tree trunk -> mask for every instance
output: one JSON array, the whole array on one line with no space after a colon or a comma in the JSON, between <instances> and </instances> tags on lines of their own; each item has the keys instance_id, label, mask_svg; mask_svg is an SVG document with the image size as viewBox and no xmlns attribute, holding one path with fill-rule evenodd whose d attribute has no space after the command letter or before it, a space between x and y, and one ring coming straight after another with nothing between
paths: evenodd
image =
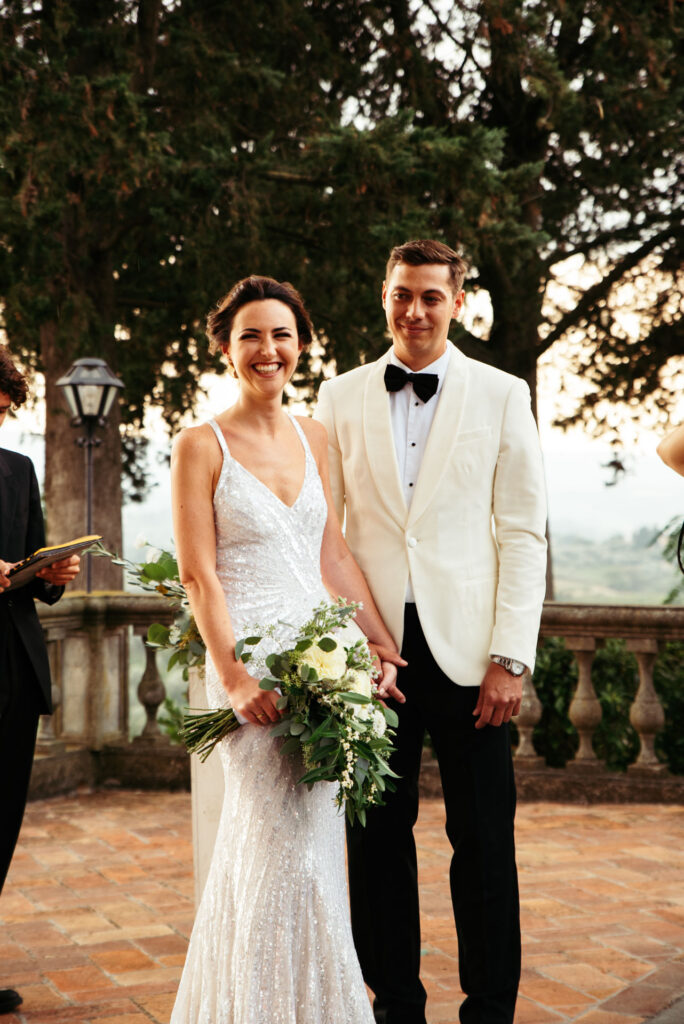
<instances>
[{"instance_id":1,"label":"tree trunk","mask_svg":"<svg viewBox=\"0 0 684 1024\"><path fill-rule=\"evenodd\" d=\"M85 534L87 521L86 492L86 450L76 444L78 438L85 436L85 429L71 427L70 414L61 388L56 386L56 380L69 369L72 359L69 354L59 349L55 342L56 332L54 323L46 323L41 330L41 349L46 381L45 487L46 519L48 543L59 543ZM105 546L111 551L122 553L122 533L121 510L122 501L120 444L118 426L121 418L115 401L105 427L97 428L96 436L102 443L93 449L93 475L92 514L93 532L102 535ZM92 562L92 590L122 589L122 571L105 558L93 557ZM73 587L86 589L85 567Z\"/></svg>"}]
</instances>

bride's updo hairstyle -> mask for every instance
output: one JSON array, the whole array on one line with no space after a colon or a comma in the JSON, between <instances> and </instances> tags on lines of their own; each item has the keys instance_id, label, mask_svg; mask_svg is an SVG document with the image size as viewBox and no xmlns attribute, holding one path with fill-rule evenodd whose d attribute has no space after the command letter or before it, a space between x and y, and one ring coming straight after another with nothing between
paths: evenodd
<instances>
[{"instance_id":1,"label":"bride's updo hairstyle","mask_svg":"<svg viewBox=\"0 0 684 1024\"><path fill-rule=\"evenodd\" d=\"M295 318L299 342L304 347L312 341L313 328L311 320L298 291L288 282L279 282L269 277L252 275L237 282L233 287L219 302L216 308L208 315L206 332L209 340L209 347L212 354L218 350L222 344L229 344L234 317L242 307L251 302L272 299L282 302L292 310Z\"/></svg>"}]
</instances>

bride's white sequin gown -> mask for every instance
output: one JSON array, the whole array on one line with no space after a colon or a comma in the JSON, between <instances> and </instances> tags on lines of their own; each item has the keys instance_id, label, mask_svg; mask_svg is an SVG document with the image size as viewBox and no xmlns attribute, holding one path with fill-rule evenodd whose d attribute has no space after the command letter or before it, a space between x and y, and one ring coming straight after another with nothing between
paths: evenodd
<instances>
[{"instance_id":1,"label":"bride's white sequin gown","mask_svg":"<svg viewBox=\"0 0 684 1024\"><path fill-rule=\"evenodd\" d=\"M334 803L335 785L318 783L312 789L294 784L302 768L278 751L281 741L270 737L268 728L246 724L225 739L211 756L222 758L225 783L225 797L213 858L195 923L170 1024L373 1024L373 1016L354 949L348 911L344 849L344 820ZM211 421L223 452L223 466L214 501L217 547L217 573L222 583L236 638L250 636L261 627L284 620L269 647L286 647L317 604L330 598L321 581L320 552L327 511L317 467L299 424L292 420L306 452L305 478L296 502L290 508L230 456L222 431ZM228 702L213 665L207 659L207 694L210 706L225 706ZM265 674L263 642L256 659L246 666L255 677Z\"/></svg>"}]
</instances>

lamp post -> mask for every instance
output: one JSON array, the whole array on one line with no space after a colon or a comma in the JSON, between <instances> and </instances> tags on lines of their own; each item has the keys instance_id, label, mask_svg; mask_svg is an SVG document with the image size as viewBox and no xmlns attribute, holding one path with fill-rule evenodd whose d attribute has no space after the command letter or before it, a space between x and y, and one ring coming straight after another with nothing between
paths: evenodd
<instances>
[{"instance_id":1,"label":"lamp post","mask_svg":"<svg viewBox=\"0 0 684 1024\"><path fill-rule=\"evenodd\" d=\"M75 361L67 372L55 383L63 389L72 417L72 427L84 426L85 435L76 439L75 443L86 449L86 532L91 535L93 531L92 517L93 449L101 444L101 440L95 437L95 428L104 426L118 389L124 388L123 382L112 373L104 360L96 358L83 358ZM91 557L88 553L86 565L86 591L90 594L92 587L92 574Z\"/></svg>"}]
</instances>

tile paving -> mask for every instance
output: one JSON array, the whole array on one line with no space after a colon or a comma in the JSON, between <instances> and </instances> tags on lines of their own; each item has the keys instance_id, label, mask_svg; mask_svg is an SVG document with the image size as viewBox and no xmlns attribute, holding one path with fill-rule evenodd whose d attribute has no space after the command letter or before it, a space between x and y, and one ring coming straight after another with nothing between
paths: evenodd
<instances>
[{"instance_id":1,"label":"tile paving","mask_svg":"<svg viewBox=\"0 0 684 1024\"><path fill-rule=\"evenodd\" d=\"M20 1011L1 1018L9 1024L167 1024L194 914L189 794L103 791L31 803L6 887L0 902L0 985L17 987L25 999ZM525 963L515 1024L640 1024L684 996L684 811L680 806L636 805L579 806L531 803L520 805L517 828ZM457 1024L460 994L456 941L451 917L447 879L449 852L443 829L444 814L439 800L424 800L417 829L424 928L422 973L429 996L429 1024Z\"/></svg>"}]
</instances>

